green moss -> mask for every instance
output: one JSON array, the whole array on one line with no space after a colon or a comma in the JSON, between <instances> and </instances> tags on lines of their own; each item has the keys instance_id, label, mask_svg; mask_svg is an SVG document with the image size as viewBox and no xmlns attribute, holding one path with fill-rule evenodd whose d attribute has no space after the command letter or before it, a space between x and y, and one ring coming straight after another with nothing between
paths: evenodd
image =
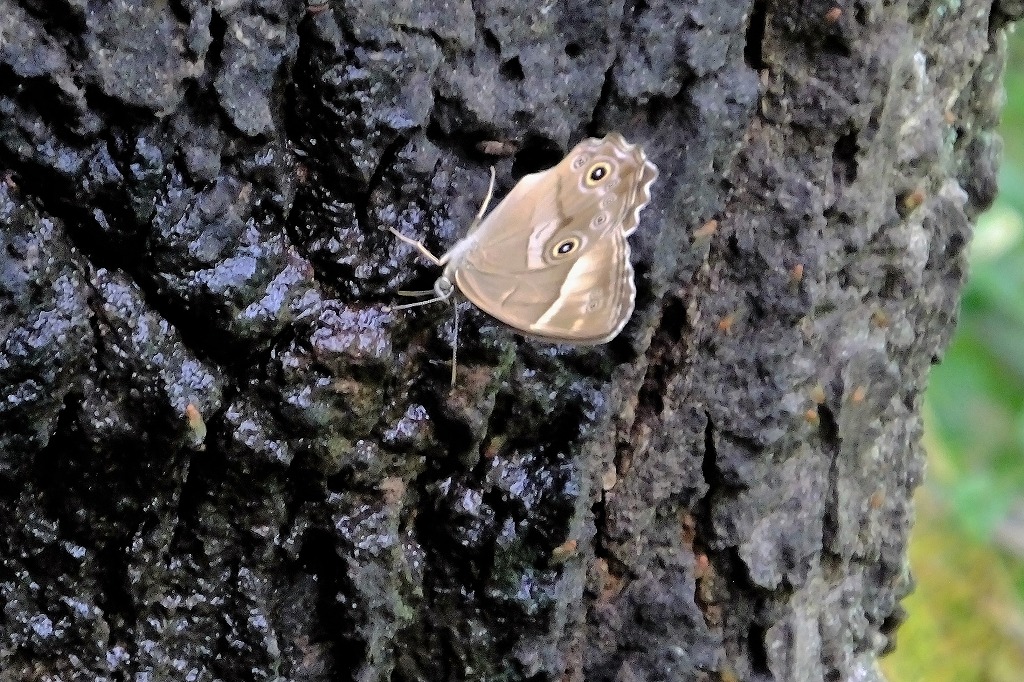
<instances>
[{"instance_id":1,"label":"green moss","mask_svg":"<svg viewBox=\"0 0 1024 682\"><path fill-rule=\"evenodd\" d=\"M898 632L896 651L881 663L889 682L1017 682L1024 667L1024 644L1019 635L1024 618L1020 597L1015 588L1024 578L1024 568L1016 558L1003 555L959 529L934 495L925 487L917 497L918 522L915 528L910 553L911 564L917 583L916 591L903 602L909 618Z\"/></svg>"}]
</instances>

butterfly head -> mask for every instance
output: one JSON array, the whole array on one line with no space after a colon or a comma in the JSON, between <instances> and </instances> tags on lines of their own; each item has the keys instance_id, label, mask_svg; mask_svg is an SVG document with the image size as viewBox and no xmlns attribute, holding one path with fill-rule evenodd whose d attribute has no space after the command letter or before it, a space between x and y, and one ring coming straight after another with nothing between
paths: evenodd
<instances>
[{"instance_id":1,"label":"butterfly head","mask_svg":"<svg viewBox=\"0 0 1024 682\"><path fill-rule=\"evenodd\" d=\"M435 281L433 289L436 296L439 300L447 300L452 296L455 290L455 286L450 278L444 274Z\"/></svg>"}]
</instances>

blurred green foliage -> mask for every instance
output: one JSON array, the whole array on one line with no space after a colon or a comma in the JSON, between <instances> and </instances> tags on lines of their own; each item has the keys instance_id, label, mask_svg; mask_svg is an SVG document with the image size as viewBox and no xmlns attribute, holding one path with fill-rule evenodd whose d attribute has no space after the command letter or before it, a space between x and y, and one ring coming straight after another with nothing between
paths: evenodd
<instances>
[{"instance_id":1,"label":"blurred green foliage","mask_svg":"<svg viewBox=\"0 0 1024 682\"><path fill-rule=\"evenodd\" d=\"M926 443L929 473L917 497L917 519L909 555L918 589L904 603L910 617L898 633L898 649L882 663L890 681L1018 682L1024 679L1024 31L1011 32L1005 81L1007 96L1000 129L1005 151L1000 177L1000 195L994 207L979 219L970 253L970 275L964 291L957 331L941 364L932 371L926 396Z\"/></svg>"}]
</instances>

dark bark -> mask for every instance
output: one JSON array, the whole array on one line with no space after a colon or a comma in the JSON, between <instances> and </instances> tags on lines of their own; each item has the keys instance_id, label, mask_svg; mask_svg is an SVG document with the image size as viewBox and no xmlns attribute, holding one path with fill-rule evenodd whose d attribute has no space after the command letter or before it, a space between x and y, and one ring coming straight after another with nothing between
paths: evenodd
<instances>
[{"instance_id":1,"label":"dark bark","mask_svg":"<svg viewBox=\"0 0 1024 682\"><path fill-rule=\"evenodd\" d=\"M921 476L919 407L926 376L951 334L972 218L994 197L1003 25L1022 14L1021 3L641 2L412 3L390 0L301 6L276 2L0 2L0 331L0 680L870 680L901 619L911 495ZM625 332L606 347L576 348L527 341L473 310L461 328L459 385L449 394L450 308L384 313L396 291L436 277L385 230L392 225L442 251L463 233L485 192L488 164L497 163L500 197L521 174L552 165L581 137L615 130L645 147L663 172L632 243L639 306ZM476 149L485 140L514 141L515 155L494 159Z\"/></svg>"}]
</instances>

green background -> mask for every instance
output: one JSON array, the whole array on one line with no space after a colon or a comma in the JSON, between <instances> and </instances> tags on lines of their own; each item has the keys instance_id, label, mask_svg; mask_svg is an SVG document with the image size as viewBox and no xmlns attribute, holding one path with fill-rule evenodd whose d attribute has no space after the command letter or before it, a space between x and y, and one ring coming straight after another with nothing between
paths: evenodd
<instances>
[{"instance_id":1,"label":"green background","mask_svg":"<svg viewBox=\"0 0 1024 682\"><path fill-rule=\"evenodd\" d=\"M1024 333L1024 31L1010 32L1005 84L1007 96L1000 131L1004 144L1004 159L1000 174L1000 195L994 206L979 219L970 253L970 275L963 295L957 332L941 364L930 373L925 412L928 461L926 481L916 494L917 522L912 534L910 561L918 589L903 602L909 618L897 633L897 650L882 661L890 682L1011 682L1024 682Z\"/></svg>"}]
</instances>

